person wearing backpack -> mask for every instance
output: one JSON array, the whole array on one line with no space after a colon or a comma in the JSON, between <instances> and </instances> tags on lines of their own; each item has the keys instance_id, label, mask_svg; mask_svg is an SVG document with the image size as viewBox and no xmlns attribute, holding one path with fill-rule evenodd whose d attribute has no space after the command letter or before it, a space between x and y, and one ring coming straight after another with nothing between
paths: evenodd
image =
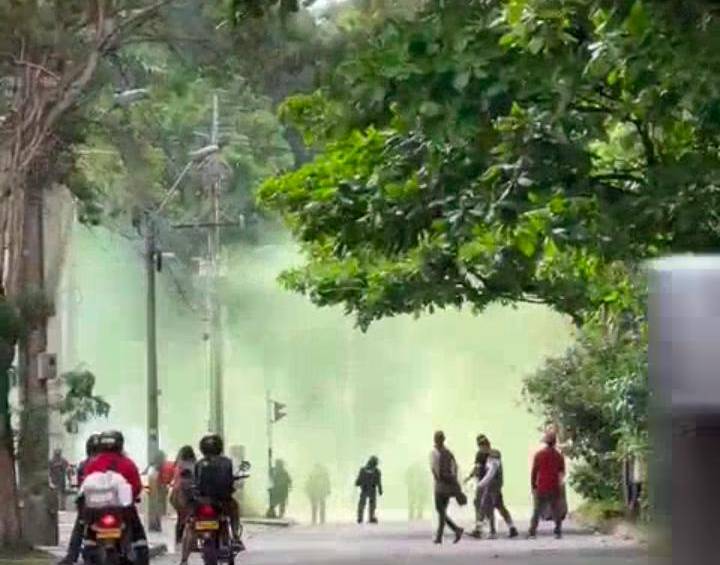
<instances>
[{"instance_id":1,"label":"person wearing backpack","mask_svg":"<svg viewBox=\"0 0 720 565\"><path fill-rule=\"evenodd\" d=\"M465 531L460 527L449 517L447 512L450 500L454 497L461 506L467 503L467 499L462 491L458 478L458 467L454 455L445 445L445 434L441 431L437 431L434 435L434 448L431 454L431 469L434 480L435 504L438 515L438 526L434 544L441 544L442 542L445 525L449 526L455 535L454 543L459 543Z\"/></svg>"}]
</instances>

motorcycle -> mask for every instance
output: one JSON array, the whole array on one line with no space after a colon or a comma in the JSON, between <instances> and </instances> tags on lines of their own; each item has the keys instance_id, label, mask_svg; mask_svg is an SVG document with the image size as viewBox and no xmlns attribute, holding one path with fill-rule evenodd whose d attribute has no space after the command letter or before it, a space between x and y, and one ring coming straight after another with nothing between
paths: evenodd
<instances>
[{"instance_id":1,"label":"motorcycle","mask_svg":"<svg viewBox=\"0 0 720 565\"><path fill-rule=\"evenodd\" d=\"M131 543L128 525L124 515L125 508L86 508L84 512L86 528L84 539L84 562L93 565L121 565L130 561Z\"/></svg>"},{"instance_id":2,"label":"motorcycle","mask_svg":"<svg viewBox=\"0 0 720 565\"><path fill-rule=\"evenodd\" d=\"M234 565L236 556L243 549L234 543L230 517L221 504L207 498L195 497L193 505L193 509L187 520L183 534L183 562L186 562L190 553L194 552L201 553L204 565L217 565L221 562L230 565ZM235 482L245 480L250 476L248 472L251 466L248 461L243 461L239 467L240 473L234 476Z\"/></svg>"}]
</instances>

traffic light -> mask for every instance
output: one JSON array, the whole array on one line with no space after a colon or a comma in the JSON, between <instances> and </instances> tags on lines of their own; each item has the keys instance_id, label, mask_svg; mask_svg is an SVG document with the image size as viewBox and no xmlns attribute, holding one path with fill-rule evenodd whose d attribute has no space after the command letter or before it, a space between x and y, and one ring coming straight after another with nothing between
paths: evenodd
<instances>
[{"instance_id":1,"label":"traffic light","mask_svg":"<svg viewBox=\"0 0 720 565\"><path fill-rule=\"evenodd\" d=\"M277 422L283 418L287 415L285 411L286 406L285 404L273 401L273 423Z\"/></svg>"}]
</instances>

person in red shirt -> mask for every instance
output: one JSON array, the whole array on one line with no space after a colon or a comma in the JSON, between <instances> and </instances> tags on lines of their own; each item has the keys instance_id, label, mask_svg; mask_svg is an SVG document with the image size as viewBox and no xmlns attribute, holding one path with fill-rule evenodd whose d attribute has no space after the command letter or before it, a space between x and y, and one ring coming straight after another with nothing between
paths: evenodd
<instances>
[{"instance_id":1,"label":"person in red shirt","mask_svg":"<svg viewBox=\"0 0 720 565\"><path fill-rule=\"evenodd\" d=\"M119 474L127 481L131 488L134 501L138 502L143 489L139 471L136 465L124 452L124 435L118 431L102 432L98 441L100 453L86 463L84 470L84 480L94 473L103 473L111 471ZM149 565L149 551L146 533L135 504L127 508L126 518L130 529L133 549L135 553L135 565Z\"/></svg>"},{"instance_id":2,"label":"person in red shirt","mask_svg":"<svg viewBox=\"0 0 720 565\"><path fill-rule=\"evenodd\" d=\"M563 518L561 509L562 487L565 475L565 462L564 457L556 448L557 439L555 432L548 432L544 439L545 447L536 453L533 463L531 475L531 486L533 494L534 506L528 537L535 538L542 509L549 505L552 511L553 520L555 524L554 535L559 540L562 536L562 522Z\"/></svg>"}]
</instances>

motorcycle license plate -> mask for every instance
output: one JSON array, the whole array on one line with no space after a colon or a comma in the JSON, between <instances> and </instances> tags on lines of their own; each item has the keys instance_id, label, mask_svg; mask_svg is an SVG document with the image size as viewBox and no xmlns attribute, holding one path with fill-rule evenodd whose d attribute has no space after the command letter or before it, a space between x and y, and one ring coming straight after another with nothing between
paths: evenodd
<instances>
[{"instance_id":1,"label":"motorcycle license plate","mask_svg":"<svg viewBox=\"0 0 720 565\"><path fill-rule=\"evenodd\" d=\"M219 529L219 521L198 521L195 525L196 531L213 531Z\"/></svg>"},{"instance_id":2,"label":"motorcycle license plate","mask_svg":"<svg viewBox=\"0 0 720 565\"><path fill-rule=\"evenodd\" d=\"M96 530L96 538L99 540L116 540L121 538L122 534L121 529L105 529L101 530Z\"/></svg>"}]
</instances>

